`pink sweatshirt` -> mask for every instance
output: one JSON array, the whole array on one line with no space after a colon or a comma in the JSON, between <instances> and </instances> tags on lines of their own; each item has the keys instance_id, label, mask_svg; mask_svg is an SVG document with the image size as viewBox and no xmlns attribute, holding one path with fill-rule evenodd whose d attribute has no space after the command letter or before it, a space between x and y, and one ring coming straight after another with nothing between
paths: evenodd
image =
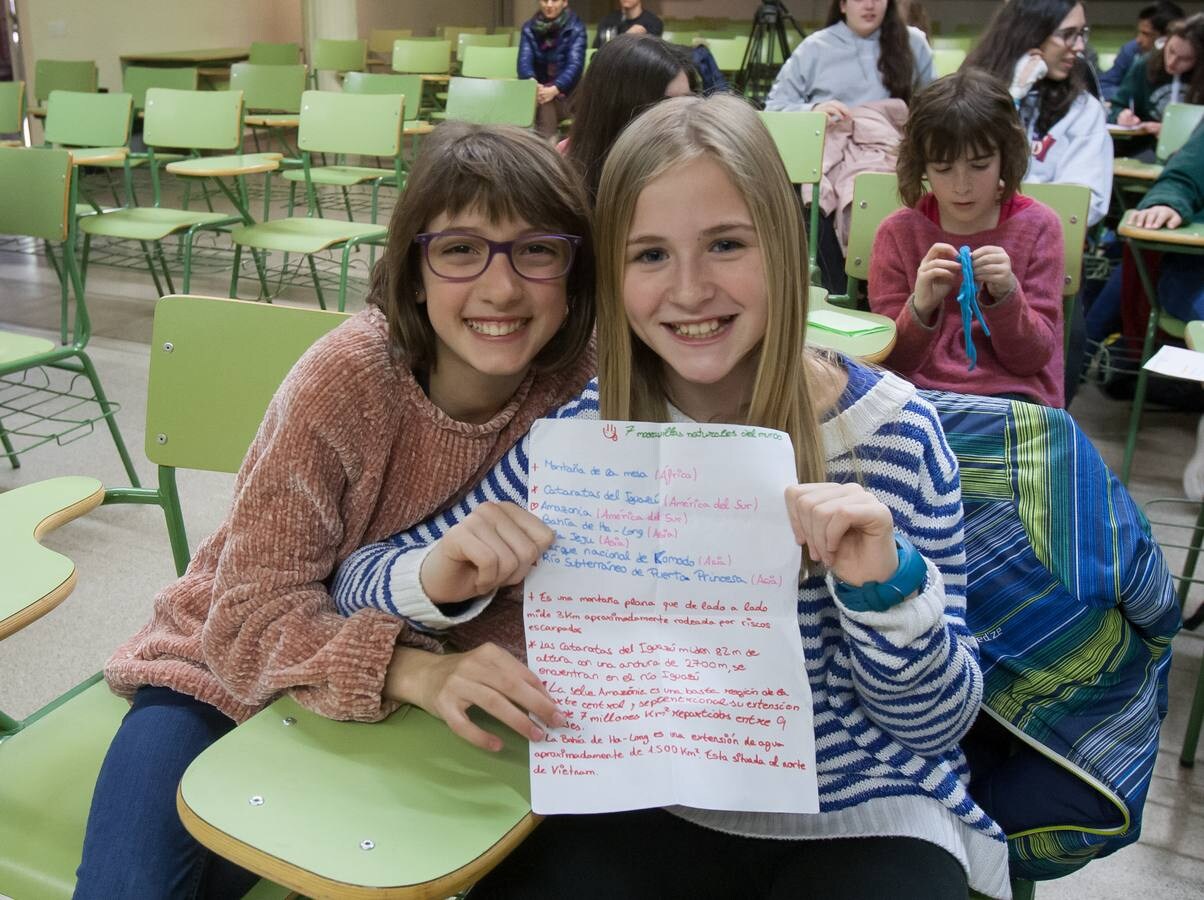
<instances>
[{"instance_id":1,"label":"pink sweatshirt","mask_svg":"<svg viewBox=\"0 0 1204 900\"><path fill-rule=\"evenodd\" d=\"M970 235L950 234L938 226L935 199L928 194L915 209L901 209L884 220L876 234L872 252L868 289L870 309L896 320L898 341L884 364L921 387L985 395L1020 394L1052 407L1064 407L1063 307L1064 255L1060 221L1052 210L1030 198L1018 197L1004 205L996 228ZM914 290L918 266L932 245L938 242L975 249L987 245L999 246L1009 254L1018 288L995 303L985 287L980 288L979 305L992 334L988 338L977 321L972 324L972 337L977 353L977 367L969 372L956 289L950 292L931 325L922 324L909 301Z\"/></svg>"}]
</instances>

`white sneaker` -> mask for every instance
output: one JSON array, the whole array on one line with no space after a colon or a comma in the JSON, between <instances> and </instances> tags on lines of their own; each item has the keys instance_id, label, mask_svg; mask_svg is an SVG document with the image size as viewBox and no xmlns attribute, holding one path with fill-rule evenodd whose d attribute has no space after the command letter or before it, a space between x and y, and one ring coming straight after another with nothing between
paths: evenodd
<instances>
[{"instance_id":1,"label":"white sneaker","mask_svg":"<svg viewBox=\"0 0 1204 900\"><path fill-rule=\"evenodd\" d=\"M1202 415L1197 426L1197 440L1195 449L1192 456L1187 463L1183 475L1183 483L1184 493L1187 498L1193 500L1204 500L1204 415Z\"/></svg>"}]
</instances>

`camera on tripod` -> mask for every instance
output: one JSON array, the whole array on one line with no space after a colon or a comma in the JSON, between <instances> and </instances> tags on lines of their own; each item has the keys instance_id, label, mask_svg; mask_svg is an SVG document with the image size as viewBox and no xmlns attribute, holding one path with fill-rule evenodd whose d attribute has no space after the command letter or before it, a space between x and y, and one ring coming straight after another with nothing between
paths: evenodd
<instances>
[{"instance_id":1,"label":"camera on tripod","mask_svg":"<svg viewBox=\"0 0 1204 900\"><path fill-rule=\"evenodd\" d=\"M738 92L759 106L763 106L780 68L789 57L792 51L787 36L787 24L797 33L800 42L806 34L785 6L783 0L764 0L755 13L747 47L740 69L736 76L735 85Z\"/></svg>"}]
</instances>

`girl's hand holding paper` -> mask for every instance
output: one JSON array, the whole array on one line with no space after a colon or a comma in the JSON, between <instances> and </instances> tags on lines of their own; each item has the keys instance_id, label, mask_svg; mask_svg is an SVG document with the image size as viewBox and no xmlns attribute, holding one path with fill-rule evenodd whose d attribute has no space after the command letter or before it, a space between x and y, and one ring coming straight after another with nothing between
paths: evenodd
<instances>
[{"instance_id":1,"label":"girl's hand holding paper","mask_svg":"<svg viewBox=\"0 0 1204 900\"><path fill-rule=\"evenodd\" d=\"M786 490L787 509L796 539L807 551L810 557L830 569L835 577L850 585L859 586L868 581L884 582L891 578L898 567L898 555L894 541L893 518L888 507L856 482L844 483L821 483L793 485Z\"/></svg>"}]
</instances>

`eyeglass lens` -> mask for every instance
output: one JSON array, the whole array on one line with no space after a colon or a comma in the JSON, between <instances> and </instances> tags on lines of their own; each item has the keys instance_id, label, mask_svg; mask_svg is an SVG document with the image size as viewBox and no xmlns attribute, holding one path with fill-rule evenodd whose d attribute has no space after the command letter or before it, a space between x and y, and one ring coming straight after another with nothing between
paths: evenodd
<instances>
[{"instance_id":1,"label":"eyeglass lens","mask_svg":"<svg viewBox=\"0 0 1204 900\"><path fill-rule=\"evenodd\" d=\"M1062 42L1068 46L1072 46L1081 40L1084 45L1088 42L1090 33L1090 26L1085 26L1080 29L1069 28L1056 32L1057 36Z\"/></svg>"},{"instance_id":2,"label":"eyeglass lens","mask_svg":"<svg viewBox=\"0 0 1204 900\"><path fill-rule=\"evenodd\" d=\"M471 235L445 234L434 237L428 244L427 254L429 266L436 275L449 278L472 278L484 272L490 259L490 244L483 238ZM558 236L538 235L516 240L510 246L508 252L511 263L518 274L531 279L554 279L566 274L572 262L572 244L566 239Z\"/></svg>"}]
</instances>

